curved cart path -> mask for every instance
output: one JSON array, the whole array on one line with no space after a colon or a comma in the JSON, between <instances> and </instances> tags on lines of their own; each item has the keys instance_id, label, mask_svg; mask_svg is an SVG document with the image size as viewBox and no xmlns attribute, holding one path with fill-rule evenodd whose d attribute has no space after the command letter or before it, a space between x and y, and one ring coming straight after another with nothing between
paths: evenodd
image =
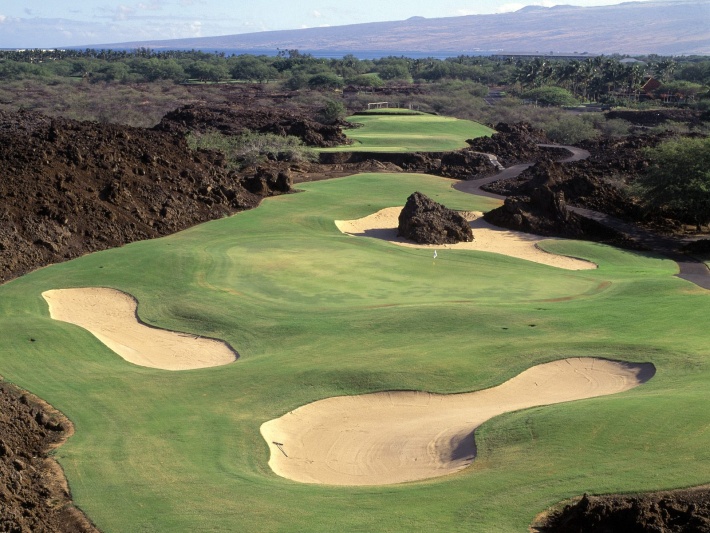
<instances>
[{"instance_id":1,"label":"curved cart path","mask_svg":"<svg viewBox=\"0 0 710 533\"><path fill-rule=\"evenodd\" d=\"M594 220L628 235L649 248L675 261L680 271L676 276L692 283L706 290L710 290L710 271L704 262L677 252L678 241L635 226L610 215L588 209L576 207L567 205L568 209L582 216ZM496 181L515 178L535 163L524 163L509 167L494 175L477 180L469 181L462 181L455 184L454 188L459 191L500 200L505 200L505 196L482 190L481 187ZM540 147L547 147L564 148L572 154L559 162L572 162L586 159L591 155L588 151L572 146L541 144Z\"/></svg>"}]
</instances>

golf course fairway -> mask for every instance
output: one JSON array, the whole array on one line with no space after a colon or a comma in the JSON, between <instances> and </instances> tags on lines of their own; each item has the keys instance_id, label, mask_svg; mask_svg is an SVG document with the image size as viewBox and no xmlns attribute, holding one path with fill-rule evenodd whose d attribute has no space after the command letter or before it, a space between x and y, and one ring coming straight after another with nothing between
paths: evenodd
<instances>
[{"instance_id":1,"label":"golf course fairway","mask_svg":"<svg viewBox=\"0 0 710 533\"><path fill-rule=\"evenodd\" d=\"M456 150L468 146L465 140L493 134L494 130L477 122L422 113L418 114L399 113L395 114L378 114L374 112L370 114L363 114L347 117L348 121L359 126L352 129L344 130L346 135L354 143L334 148L319 149L323 152L343 151L404 152L425 151L434 152Z\"/></svg>"},{"instance_id":2,"label":"golf course fairway","mask_svg":"<svg viewBox=\"0 0 710 533\"><path fill-rule=\"evenodd\" d=\"M416 190L453 209L485 212L498 204L494 201L454 191L451 180L418 174L363 174L299 185L303 192L268 199L259 207L164 238L140 242L44 268L0 286L0 375L49 402L73 421L76 433L54 453L68 479L75 502L103 532L232 532L433 531L524 532L536 514L563 499L586 492L596 494L686 487L710 482L710 334L703 319L710 308L710 293L674 276L677 266L670 260L588 242L557 240L538 243L548 252L588 260L599 268L574 271L480 250L437 250L407 248L379 239L342 234L335 220L357 220L403 202ZM641 386L607 396L516 410L490 419L475 430L476 458L465 469L433 479L380 486L342 486L300 483L278 476L269 466L270 449L260 433L261 425L306 405L329 398L395 391L448 395L493 388L538 365L580 357L653 365L656 375ZM155 328L222 340L239 353L239 359L227 365L172 371L129 363L82 327L51 319L44 291L87 287L113 288L136 298L139 321Z\"/></svg>"}]
</instances>

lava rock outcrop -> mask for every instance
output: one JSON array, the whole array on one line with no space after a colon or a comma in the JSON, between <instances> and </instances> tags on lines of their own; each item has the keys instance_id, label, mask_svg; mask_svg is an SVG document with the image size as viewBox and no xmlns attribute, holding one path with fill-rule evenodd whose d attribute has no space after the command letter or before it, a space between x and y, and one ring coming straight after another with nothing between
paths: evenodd
<instances>
[{"instance_id":1,"label":"lava rock outcrop","mask_svg":"<svg viewBox=\"0 0 710 533\"><path fill-rule=\"evenodd\" d=\"M294 136L300 138L306 145L318 147L332 147L351 143L343 132L340 124L324 125L314 120L303 112L295 110L271 109L264 107L252 107L239 104L230 104L206 106L195 104L190 104L166 114L154 130L182 134L189 132L205 133L211 131L217 131L225 135L236 135L249 132L270 133L282 136Z\"/></svg>"},{"instance_id":2,"label":"lava rock outcrop","mask_svg":"<svg viewBox=\"0 0 710 533\"><path fill-rule=\"evenodd\" d=\"M471 242L474 238L469 222L459 213L445 207L419 192L414 192L408 199L399 216L398 235L420 244L454 244L460 242Z\"/></svg>"},{"instance_id":3,"label":"lava rock outcrop","mask_svg":"<svg viewBox=\"0 0 710 533\"><path fill-rule=\"evenodd\" d=\"M497 131L489 137L482 137L466 140L471 150L478 152L494 154L502 165L506 167L516 163L534 161L550 151L540 147L539 144L549 142L543 131L533 127L528 123L522 122L514 124L499 123L493 128Z\"/></svg>"},{"instance_id":4,"label":"lava rock outcrop","mask_svg":"<svg viewBox=\"0 0 710 533\"><path fill-rule=\"evenodd\" d=\"M5 382L0 382L0 532L16 532L99 533L82 512L71 505L71 497L62 471L55 461L47 457L49 451L64 441L71 432L71 424L63 415L32 396Z\"/></svg>"},{"instance_id":5,"label":"lava rock outcrop","mask_svg":"<svg viewBox=\"0 0 710 533\"><path fill-rule=\"evenodd\" d=\"M130 242L171 234L194 225L257 206L263 197L286 192L291 187L288 175L269 177L259 176L246 187L245 180L250 177L238 175L226 168L223 156L217 152L191 151L182 135L117 125L52 118L34 112L0 113L0 283L44 265L61 262L90 252L120 246Z\"/></svg>"},{"instance_id":6,"label":"lava rock outcrop","mask_svg":"<svg viewBox=\"0 0 710 533\"><path fill-rule=\"evenodd\" d=\"M543 160L532 167L533 178L526 181L516 189L517 195L506 198L502 206L488 212L484 215L485 220L494 225L514 230L546 236L555 236L611 243L629 248L637 248L635 244L619 232L590 219L581 216L567 209L566 194L560 184L565 178L563 166L550 160Z\"/></svg>"},{"instance_id":7,"label":"lava rock outcrop","mask_svg":"<svg viewBox=\"0 0 710 533\"><path fill-rule=\"evenodd\" d=\"M658 532L671 533L710 533L710 489L704 488L664 492L632 496L608 496L598 497L585 495L575 504L568 505L561 511L552 514L545 524L537 527L537 531L549 533L593 533L602 531L636 533Z\"/></svg>"}]
</instances>

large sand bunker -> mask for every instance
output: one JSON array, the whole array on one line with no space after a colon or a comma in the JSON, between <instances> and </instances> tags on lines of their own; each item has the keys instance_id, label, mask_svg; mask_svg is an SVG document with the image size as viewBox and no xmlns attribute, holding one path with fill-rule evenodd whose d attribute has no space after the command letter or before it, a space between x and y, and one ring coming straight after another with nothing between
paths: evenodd
<instances>
[{"instance_id":1,"label":"large sand bunker","mask_svg":"<svg viewBox=\"0 0 710 533\"><path fill-rule=\"evenodd\" d=\"M536 245L543 240L562 240L555 238L543 237L496 227L486 222L481 212L461 212L469 221L474 233L474 241L447 245L423 245L410 242L397 235L398 217L403 207L390 207L358 220L334 221L340 232L352 235L379 238L402 246L424 248L486 251L514 257L569 270L581 270L597 268L594 263L575 258L547 253Z\"/></svg>"},{"instance_id":2,"label":"large sand bunker","mask_svg":"<svg viewBox=\"0 0 710 533\"><path fill-rule=\"evenodd\" d=\"M463 469L473 461L475 455L474 430L484 422L500 414L522 409L612 394L628 390L649 380L656 372L651 363L635 364L592 358L571 358L535 366L494 388L463 394L443 395L424 392L399 391L330 398L308 404L261 425L261 432L270 448L269 465L276 474L300 482L339 485L376 485L391 484L442 476Z\"/></svg>"},{"instance_id":3,"label":"large sand bunker","mask_svg":"<svg viewBox=\"0 0 710 533\"><path fill-rule=\"evenodd\" d=\"M183 370L223 365L235 361L238 355L228 344L222 341L150 327L139 322L136 312L138 304L133 297L120 291L107 288L78 288L45 291L42 295L49 305L50 316L54 319L75 324L88 330L108 347L126 360L138 365L169 370Z\"/></svg>"}]
</instances>

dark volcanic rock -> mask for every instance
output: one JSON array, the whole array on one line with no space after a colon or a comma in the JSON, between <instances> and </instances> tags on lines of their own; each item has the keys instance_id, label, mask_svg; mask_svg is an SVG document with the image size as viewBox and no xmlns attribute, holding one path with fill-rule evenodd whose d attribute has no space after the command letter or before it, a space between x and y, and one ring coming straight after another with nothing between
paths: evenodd
<instances>
[{"instance_id":1,"label":"dark volcanic rock","mask_svg":"<svg viewBox=\"0 0 710 533\"><path fill-rule=\"evenodd\" d=\"M61 414L39 400L7 383L0 381L0 532L17 532L98 533L98 531L78 509L72 506L69 492L61 468L46 455L50 450L63 442L71 433L71 423Z\"/></svg>"},{"instance_id":2,"label":"dark volcanic rock","mask_svg":"<svg viewBox=\"0 0 710 533\"><path fill-rule=\"evenodd\" d=\"M298 137L308 146L331 147L349 143L340 125L325 125L317 122L302 112L291 110L287 111L283 110L232 104L226 104L219 106L206 106L190 104L167 114L154 129L160 131L183 134L191 131L198 132L217 131L226 135L236 135L248 132L271 133L283 136L289 135Z\"/></svg>"},{"instance_id":3,"label":"dark volcanic rock","mask_svg":"<svg viewBox=\"0 0 710 533\"><path fill-rule=\"evenodd\" d=\"M565 179L563 165L549 160L544 160L534 165L532 173L534 177L523 183L517 190L519 195L507 197L502 206L488 212L484 216L485 220L500 227L546 236L559 236L577 239L599 241L629 248L639 248L636 244L620 233L597 222L579 215L567 209L565 192L559 183Z\"/></svg>"},{"instance_id":4,"label":"dark volcanic rock","mask_svg":"<svg viewBox=\"0 0 710 533\"><path fill-rule=\"evenodd\" d=\"M173 233L196 224L255 207L263 197L289 191L291 182L287 174L265 177L261 187L247 186L243 177L226 170L220 153L190 150L183 136L153 130L48 117L32 112L10 113L0 111L0 166L3 170L0 182L0 283L44 265L60 262L91 252Z\"/></svg>"},{"instance_id":5,"label":"dark volcanic rock","mask_svg":"<svg viewBox=\"0 0 710 533\"><path fill-rule=\"evenodd\" d=\"M639 110L613 110L605 114L606 119L620 119L628 121L634 125L645 127L655 127L663 125L670 121L675 122L682 122L691 125L699 125L703 120L707 120L700 111L688 109L672 109Z\"/></svg>"},{"instance_id":6,"label":"dark volcanic rock","mask_svg":"<svg viewBox=\"0 0 710 533\"><path fill-rule=\"evenodd\" d=\"M548 185L556 192L563 192L566 200L571 205L591 209L658 231L671 232L677 231L682 220L681 214L664 211L644 209L641 200L635 192L634 183L645 171L649 164L647 148L653 148L670 137L666 133L657 135L633 136L622 139L604 139L582 143L592 155L586 160L555 165L543 159L520 174L517 178L495 182L484 186L484 190L505 196L529 197L532 191L553 176L555 181Z\"/></svg>"},{"instance_id":7,"label":"dark volcanic rock","mask_svg":"<svg viewBox=\"0 0 710 533\"><path fill-rule=\"evenodd\" d=\"M459 179L471 179L478 178L493 174L498 170L487 155L469 149L457 150L459 151L448 152L442 155L440 165L434 172L438 175Z\"/></svg>"},{"instance_id":8,"label":"dark volcanic rock","mask_svg":"<svg viewBox=\"0 0 710 533\"><path fill-rule=\"evenodd\" d=\"M561 511L552 514L545 523L538 526L536 531L550 533L585 533L608 532L641 533L661 532L666 533L710 533L710 488L673 491L633 496L605 496L597 497L584 495L576 504L568 505Z\"/></svg>"},{"instance_id":9,"label":"dark volcanic rock","mask_svg":"<svg viewBox=\"0 0 710 533\"><path fill-rule=\"evenodd\" d=\"M488 137L482 137L466 140L472 150L496 155L501 164L506 167L516 163L536 161L544 154L549 152L537 145L548 142L543 131L532 127L530 124L522 122L515 124L500 123L495 126L496 133Z\"/></svg>"},{"instance_id":10,"label":"dark volcanic rock","mask_svg":"<svg viewBox=\"0 0 710 533\"><path fill-rule=\"evenodd\" d=\"M441 205L419 192L414 192L408 199L399 217L398 235L421 244L453 244L459 242L469 242L473 240L473 234L469 223L462 215Z\"/></svg>"}]
</instances>

